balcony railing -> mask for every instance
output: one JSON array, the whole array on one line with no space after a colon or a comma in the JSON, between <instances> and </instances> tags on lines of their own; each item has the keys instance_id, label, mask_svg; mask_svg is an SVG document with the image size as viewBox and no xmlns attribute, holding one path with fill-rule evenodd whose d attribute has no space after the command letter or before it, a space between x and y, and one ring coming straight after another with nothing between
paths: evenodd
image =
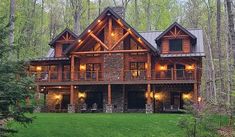
<instances>
[{"instance_id":1,"label":"balcony railing","mask_svg":"<svg viewBox=\"0 0 235 137\"><path fill-rule=\"evenodd\" d=\"M166 70L158 71L153 71L152 74L152 80L194 80L196 77L196 70L192 70L178 69L170 69Z\"/></svg>"},{"instance_id":2,"label":"balcony railing","mask_svg":"<svg viewBox=\"0 0 235 137\"><path fill-rule=\"evenodd\" d=\"M73 77L73 81L123 81L144 80L148 80L147 75L147 71L145 70L125 70L123 71L108 72L96 71L80 71L74 72ZM156 71L152 71L151 74L151 80L195 80L196 76L196 70L192 70L178 69L167 69L169 70ZM35 81L40 82L54 82L71 81L71 73L69 72L57 73L59 72L31 72L30 74L34 76L35 77Z\"/></svg>"}]
</instances>

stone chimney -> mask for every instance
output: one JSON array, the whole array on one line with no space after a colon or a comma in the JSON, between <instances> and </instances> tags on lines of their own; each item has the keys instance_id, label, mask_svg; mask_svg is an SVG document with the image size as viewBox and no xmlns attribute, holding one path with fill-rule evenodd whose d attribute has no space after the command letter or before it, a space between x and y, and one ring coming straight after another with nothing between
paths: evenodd
<instances>
[{"instance_id":1,"label":"stone chimney","mask_svg":"<svg viewBox=\"0 0 235 137\"><path fill-rule=\"evenodd\" d=\"M115 6L117 7L111 7L113 11L117 13L121 18L124 18L124 7L120 6Z\"/></svg>"}]
</instances>

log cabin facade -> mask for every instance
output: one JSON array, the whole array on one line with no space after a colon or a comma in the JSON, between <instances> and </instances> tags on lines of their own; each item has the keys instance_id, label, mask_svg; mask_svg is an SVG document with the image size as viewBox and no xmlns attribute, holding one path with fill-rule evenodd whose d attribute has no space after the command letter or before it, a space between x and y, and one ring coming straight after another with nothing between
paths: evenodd
<instances>
[{"instance_id":1,"label":"log cabin facade","mask_svg":"<svg viewBox=\"0 0 235 137\"><path fill-rule=\"evenodd\" d=\"M202 30L198 29L186 29L175 22L164 31L138 32L128 24L112 9L108 7L78 36L67 28L53 39L49 44L52 47L48 53L47 57L31 60L29 70L30 74L34 76L37 84L37 93L44 94L44 103L40 110L55 112L54 111L80 112L84 111L88 112L93 110L110 113L115 112L145 112L147 113L169 111L178 111L183 108L184 102L188 100L196 102L200 99L199 93L201 77L202 59L205 56L203 48Z\"/></svg>"}]
</instances>

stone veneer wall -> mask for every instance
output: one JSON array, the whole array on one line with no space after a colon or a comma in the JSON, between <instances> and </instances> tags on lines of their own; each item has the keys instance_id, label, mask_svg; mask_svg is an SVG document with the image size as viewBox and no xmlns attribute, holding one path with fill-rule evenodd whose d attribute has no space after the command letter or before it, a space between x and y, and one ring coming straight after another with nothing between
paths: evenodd
<instances>
[{"instance_id":1,"label":"stone veneer wall","mask_svg":"<svg viewBox=\"0 0 235 137\"><path fill-rule=\"evenodd\" d=\"M122 73L122 71L124 67L124 55L121 53L117 53L115 54L105 54L104 57L104 78L105 80L109 80L109 77L112 80L117 80L121 79ZM110 46L111 48L123 35L123 29L113 22L113 27L112 31L114 34L114 36L108 36L108 28L107 26L104 30L105 35L104 42L106 44ZM121 42L114 50L123 49L123 42ZM108 40L109 39L111 39L111 41L110 45L109 45Z\"/></svg>"}]
</instances>

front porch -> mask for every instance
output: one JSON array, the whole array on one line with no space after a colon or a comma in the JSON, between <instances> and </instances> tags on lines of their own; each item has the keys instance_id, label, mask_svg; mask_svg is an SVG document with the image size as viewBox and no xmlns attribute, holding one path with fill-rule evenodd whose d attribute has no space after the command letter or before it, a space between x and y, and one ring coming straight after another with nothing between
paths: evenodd
<instances>
[{"instance_id":1,"label":"front porch","mask_svg":"<svg viewBox=\"0 0 235 137\"><path fill-rule=\"evenodd\" d=\"M68 112L72 113L76 112L80 113L97 112L115 113L126 112L147 112L151 113L158 112L178 112L184 108L184 101L190 101L197 100L196 88L196 84L166 84L156 85L152 84L126 85L117 84L115 85L97 85L63 86L57 86L53 87L51 86L39 86L40 92L44 94L42 109L42 111L47 112Z\"/></svg>"}]
</instances>

